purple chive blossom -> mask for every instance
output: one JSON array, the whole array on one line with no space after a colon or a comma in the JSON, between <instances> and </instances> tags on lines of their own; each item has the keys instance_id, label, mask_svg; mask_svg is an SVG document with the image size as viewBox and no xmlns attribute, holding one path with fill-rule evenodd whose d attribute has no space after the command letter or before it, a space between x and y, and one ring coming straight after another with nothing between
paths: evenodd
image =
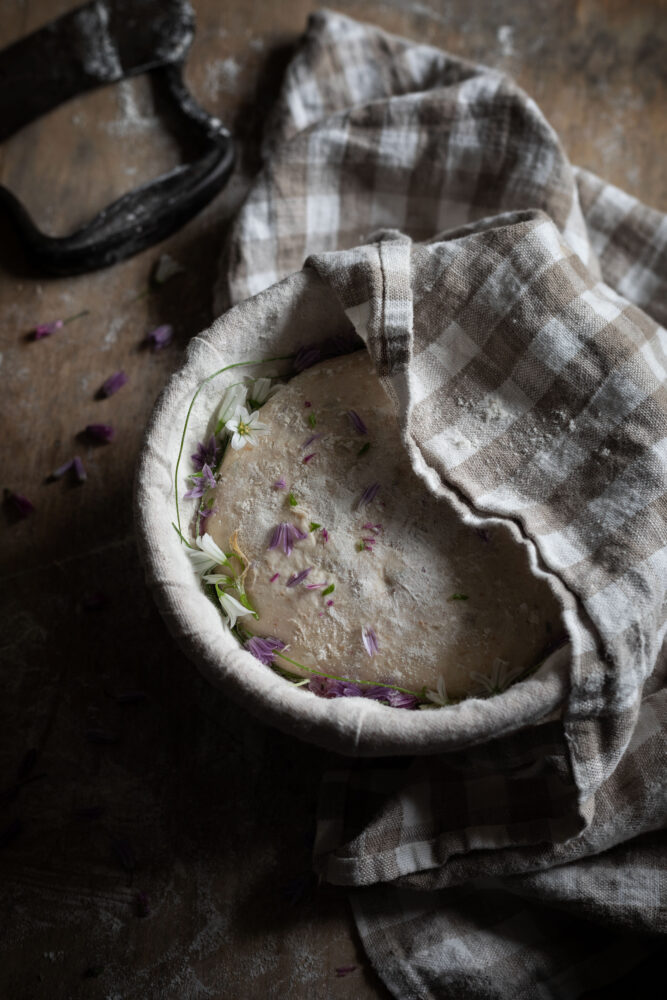
<instances>
[{"instance_id":1,"label":"purple chive blossom","mask_svg":"<svg viewBox=\"0 0 667 1000\"><path fill-rule=\"evenodd\" d=\"M321 358L321 349L313 344L308 346L302 346L297 352L294 358L293 366L296 371L300 372L316 364Z\"/></svg>"},{"instance_id":2,"label":"purple chive blossom","mask_svg":"<svg viewBox=\"0 0 667 1000\"><path fill-rule=\"evenodd\" d=\"M367 653L371 657L380 650L376 634L373 628L364 626L362 629L362 641Z\"/></svg>"},{"instance_id":3,"label":"purple chive blossom","mask_svg":"<svg viewBox=\"0 0 667 1000\"><path fill-rule=\"evenodd\" d=\"M277 579L280 577L280 572L275 572L277 573L274 573L269 582L272 583Z\"/></svg>"},{"instance_id":4,"label":"purple chive blossom","mask_svg":"<svg viewBox=\"0 0 667 1000\"><path fill-rule=\"evenodd\" d=\"M392 707L408 709L415 709L417 705L417 698L409 693L402 692L390 687L379 685L378 686L368 687L364 689L364 697L377 701L383 702Z\"/></svg>"},{"instance_id":5,"label":"purple chive blossom","mask_svg":"<svg viewBox=\"0 0 667 1000\"><path fill-rule=\"evenodd\" d=\"M327 543L329 539L329 534L326 528L322 528L321 532L324 543Z\"/></svg>"},{"instance_id":6,"label":"purple chive blossom","mask_svg":"<svg viewBox=\"0 0 667 1000\"><path fill-rule=\"evenodd\" d=\"M39 324L34 328L33 335L33 339L38 340L52 335L57 331L62 328L64 324L63 320L60 319L43 324Z\"/></svg>"},{"instance_id":7,"label":"purple chive blossom","mask_svg":"<svg viewBox=\"0 0 667 1000\"><path fill-rule=\"evenodd\" d=\"M273 488L277 490L282 490L286 489L286 480L282 477L273 483Z\"/></svg>"},{"instance_id":8,"label":"purple chive blossom","mask_svg":"<svg viewBox=\"0 0 667 1000\"><path fill-rule=\"evenodd\" d=\"M323 432L319 432L310 436L304 443L302 447L306 448L315 441L319 439L323 436Z\"/></svg>"},{"instance_id":9,"label":"purple chive blossom","mask_svg":"<svg viewBox=\"0 0 667 1000\"><path fill-rule=\"evenodd\" d=\"M213 514L218 512L218 506L211 506L213 507L200 508L199 513L200 520L203 521Z\"/></svg>"},{"instance_id":10,"label":"purple chive blossom","mask_svg":"<svg viewBox=\"0 0 667 1000\"><path fill-rule=\"evenodd\" d=\"M303 458L303 464L307 464L317 455L317 451L309 454Z\"/></svg>"},{"instance_id":11,"label":"purple chive blossom","mask_svg":"<svg viewBox=\"0 0 667 1000\"><path fill-rule=\"evenodd\" d=\"M376 496L380 488L380 484L376 482L371 484L365 488L357 504L357 507L366 506L372 502Z\"/></svg>"},{"instance_id":12,"label":"purple chive blossom","mask_svg":"<svg viewBox=\"0 0 667 1000\"><path fill-rule=\"evenodd\" d=\"M190 456L194 467L202 471L204 464L212 468L214 466L219 450L217 440L213 433L206 443L198 442L196 452Z\"/></svg>"},{"instance_id":13,"label":"purple chive blossom","mask_svg":"<svg viewBox=\"0 0 667 1000\"><path fill-rule=\"evenodd\" d=\"M368 435L368 429L363 420L355 410L348 410L347 414L355 430L361 435Z\"/></svg>"},{"instance_id":14,"label":"purple chive blossom","mask_svg":"<svg viewBox=\"0 0 667 1000\"><path fill-rule=\"evenodd\" d=\"M214 476L209 466L204 464L202 472L189 477L194 483L191 489L184 494L184 498L201 498L209 487L215 487L216 481Z\"/></svg>"},{"instance_id":15,"label":"purple chive blossom","mask_svg":"<svg viewBox=\"0 0 667 1000\"><path fill-rule=\"evenodd\" d=\"M296 586L301 583L305 580L312 570L312 566L303 570L298 573L292 575L288 580L286 586L289 588Z\"/></svg>"},{"instance_id":16,"label":"purple chive blossom","mask_svg":"<svg viewBox=\"0 0 667 1000\"><path fill-rule=\"evenodd\" d=\"M114 429L111 425L103 424L91 424L86 426L85 431L86 435L95 442L102 443L109 443L113 438L115 433Z\"/></svg>"},{"instance_id":17,"label":"purple chive blossom","mask_svg":"<svg viewBox=\"0 0 667 1000\"><path fill-rule=\"evenodd\" d=\"M16 514L21 518L25 518L34 512L35 508L32 502L24 495L5 489L4 496L5 502L11 506Z\"/></svg>"},{"instance_id":18,"label":"purple chive blossom","mask_svg":"<svg viewBox=\"0 0 667 1000\"><path fill-rule=\"evenodd\" d=\"M122 388L128 382L128 377L122 369L110 376L103 384L101 388L101 394L105 397L110 397Z\"/></svg>"},{"instance_id":19,"label":"purple chive blossom","mask_svg":"<svg viewBox=\"0 0 667 1000\"><path fill-rule=\"evenodd\" d=\"M161 350L169 344L173 338L173 327L168 324L164 324L157 327L146 335L146 343L151 346L154 352Z\"/></svg>"},{"instance_id":20,"label":"purple chive blossom","mask_svg":"<svg viewBox=\"0 0 667 1000\"><path fill-rule=\"evenodd\" d=\"M329 699L341 697L362 697L362 692L361 687L353 683L320 676L313 676L308 683L308 689L312 692L320 697Z\"/></svg>"},{"instance_id":21,"label":"purple chive blossom","mask_svg":"<svg viewBox=\"0 0 667 1000\"><path fill-rule=\"evenodd\" d=\"M87 479L87 474L81 458L79 456L75 456L72 460L72 467L77 483L84 483Z\"/></svg>"},{"instance_id":22,"label":"purple chive blossom","mask_svg":"<svg viewBox=\"0 0 667 1000\"><path fill-rule=\"evenodd\" d=\"M270 666L273 664L276 652L286 648L286 644L274 637L263 637L253 636L244 643L244 648L265 665Z\"/></svg>"},{"instance_id":23,"label":"purple chive blossom","mask_svg":"<svg viewBox=\"0 0 667 1000\"><path fill-rule=\"evenodd\" d=\"M308 584L306 586L308 590L317 590L326 587L328 581L324 581L320 583L316 583Z\"/></svg>"},{"instance_id":24,"label":"purple chive blossom","mask_svg":"<svg viewBox=\"0 0 667 1000\"><path fill-rule=\"evenodd\" d=\"M270 549L282 548L285 554L289 556L293 549L295 542L305 539L308 536L296 526L290 523L282 522L274 528L271 540L268 547Z\"/></svg>"}]
</instances>

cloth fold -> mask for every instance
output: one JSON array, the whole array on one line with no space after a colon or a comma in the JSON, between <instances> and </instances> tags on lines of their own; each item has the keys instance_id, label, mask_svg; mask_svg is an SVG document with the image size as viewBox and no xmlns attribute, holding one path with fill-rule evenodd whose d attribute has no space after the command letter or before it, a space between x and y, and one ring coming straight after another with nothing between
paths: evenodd
<instances>
[{"instance_id":1,"label":"cloth fold","mask_svg":"<svg viewBox=\"0 0 667 1000\"><path fill-rule=\"evenodd\" d=\"M463 519L502 519L530 551L532 570L548 579L561 604L569 642L569 693L560 716L490 743L411 761L369 763L328 774L322 790L316 866L325 879L352 886L355 919L372 962L396 997L576 997L640 962L655 945L637 935L621 950L619 932L665 934L665 863L667 711L664 646L667 623L667 357L665 264L666 218L588 173L574 169L533 101L503 75L329 12L316 13L292 62L265 140L266 163L236 221L218 290L221 306L254 294L307 263L334 292L370 352L383 385L395 404L404 444L426 487L456 503Z\"/></svg>"}]
</instances>

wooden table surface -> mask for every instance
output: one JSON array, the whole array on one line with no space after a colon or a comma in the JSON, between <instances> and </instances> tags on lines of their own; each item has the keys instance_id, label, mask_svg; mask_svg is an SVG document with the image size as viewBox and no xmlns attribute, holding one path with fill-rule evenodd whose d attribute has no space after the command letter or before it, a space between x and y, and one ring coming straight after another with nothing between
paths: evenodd
<instances>
[{"instance_id":1,"label":"wooden table surface","mask_svg":"<svg viewBox=\"0 0 667 1000\"><path fill-rule=\"evenodd\" d=\"M2 485L29 496L37 509L26 519L1 518L2 586L0 637L2 672L0 775L0 857L2 945L0 996L12 1000L81 997L135 1000L203 998L380 998L388 996L360 949L344 894L329 887L316 888L308 874L318 783L333 757L268 730L209 689L173 645L145 589L132 530L132 480L143 428L160 387L181 362L183 347L212 320L211 294L226 227L255 170L261 124L294 43L314 5L306 0L195 0L197 35L188 61L187 80L201 102L231 125L240 142L240 161L231 183L203 213L163 244L109 270L73 279L53 280L31 276L9 228L0 220ZM660 40L660 4L649 0L427 0L338 0L338 10L506 70L535 98L560 134L572 161L595 171L656 207L667 208L664 167L664 38ZM141 78L73 100L0 147L0 180L23 199L47 232L65 234L123 192L179 161L180 152L156 114L148 81ZM66 0L0 0L0 44L9 43L74 6ZM140 298L157 257L166 250L186 268L159 291ZM89 472L85 485L45 481L49 473L78 453ZM174 344L156 355L141 346L147 330L167 321L176 328ZM35 324L85 310L90 313L44 341L29 339ZM113 444L92 446L78 437L86 424L103 422L117 428ZM124 390L108 400L95 399L100 383L120 368L130 376ZM89 741L92 729L118 738L107 746ZM117 698L128 690L145 692L145 699L127 704ZM14 786L21 762L29 780ZM335 973L342 966L357 966L345 977ZM37 751L31 772L25 754Z\"/></svg>"}]
</instances>

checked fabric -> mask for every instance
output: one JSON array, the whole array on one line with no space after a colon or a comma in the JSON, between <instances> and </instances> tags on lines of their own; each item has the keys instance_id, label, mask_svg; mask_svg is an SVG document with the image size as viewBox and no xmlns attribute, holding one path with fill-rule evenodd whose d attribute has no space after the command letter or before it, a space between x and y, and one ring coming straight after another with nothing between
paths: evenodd
<instances>
[{"instance_id":1,"label":"checked fabric","mask_svg":"<svg viewBox=\"0 0 667 1000\"><path fill-rule=\"evenodd\" d=\"M530 550L533 571L548 578L561 603L569 643L568 692L561 711L540 724L444 754L360 762L328 774L322 787L315 864L323 879L350 887L357 926L371 962L397 998L576 998L616 980L656 951L666 931L667 667L664 648L667 614L667 369L666 295L667 218L571 164L535 103L504 76L333 13L316 13L293 59L265 137L265 164L239 213L226 251L217 304L239 303L307 264L333 292L369 351L383 385L395 404L404 444L425 484L473 523L501 519Z\"/></svg>"}]
</instances>

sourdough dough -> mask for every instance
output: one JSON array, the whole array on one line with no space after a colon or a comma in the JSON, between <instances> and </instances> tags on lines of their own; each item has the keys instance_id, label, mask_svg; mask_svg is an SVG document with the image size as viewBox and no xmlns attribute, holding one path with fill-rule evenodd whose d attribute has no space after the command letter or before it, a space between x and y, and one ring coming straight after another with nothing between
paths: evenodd
<instances>
[{"instance_id":1,"label":"sourdough dough","mask_svg":"<svg viewBox=\"0 0 667 1000\"><path fill-rule=\"evenodd\" d=\"M413 471L400 439L392 404L374 374L365 350L315 366L287 383L261 408L260 418L269 428L256 445L225 453L207 530L224 551L230 551L230 538L238 531L238 545L250 562L245 589L260 618L242 620L255 635L274 636L287 643L289 657L323 673L358 680L390 683L415 691L435 688L442 675L449 697L463 697L473 689L470 670L489 676L498 657L513 671L535 665L562 630L558 605L548 586L529 571L527 555L504 528L480 532L461 523L448 502L432 497ZM289 556L282 547L269 548L276 526L283 522L298 527L307 537L296 541ZM362 630L372 629L377 639L378 651L370 656ZM311 570L302 582L288 588L287 583L306 568ZM323 588L307 589L323 583L336 589L323 596Z\"/></svg>"}]
</instances>

